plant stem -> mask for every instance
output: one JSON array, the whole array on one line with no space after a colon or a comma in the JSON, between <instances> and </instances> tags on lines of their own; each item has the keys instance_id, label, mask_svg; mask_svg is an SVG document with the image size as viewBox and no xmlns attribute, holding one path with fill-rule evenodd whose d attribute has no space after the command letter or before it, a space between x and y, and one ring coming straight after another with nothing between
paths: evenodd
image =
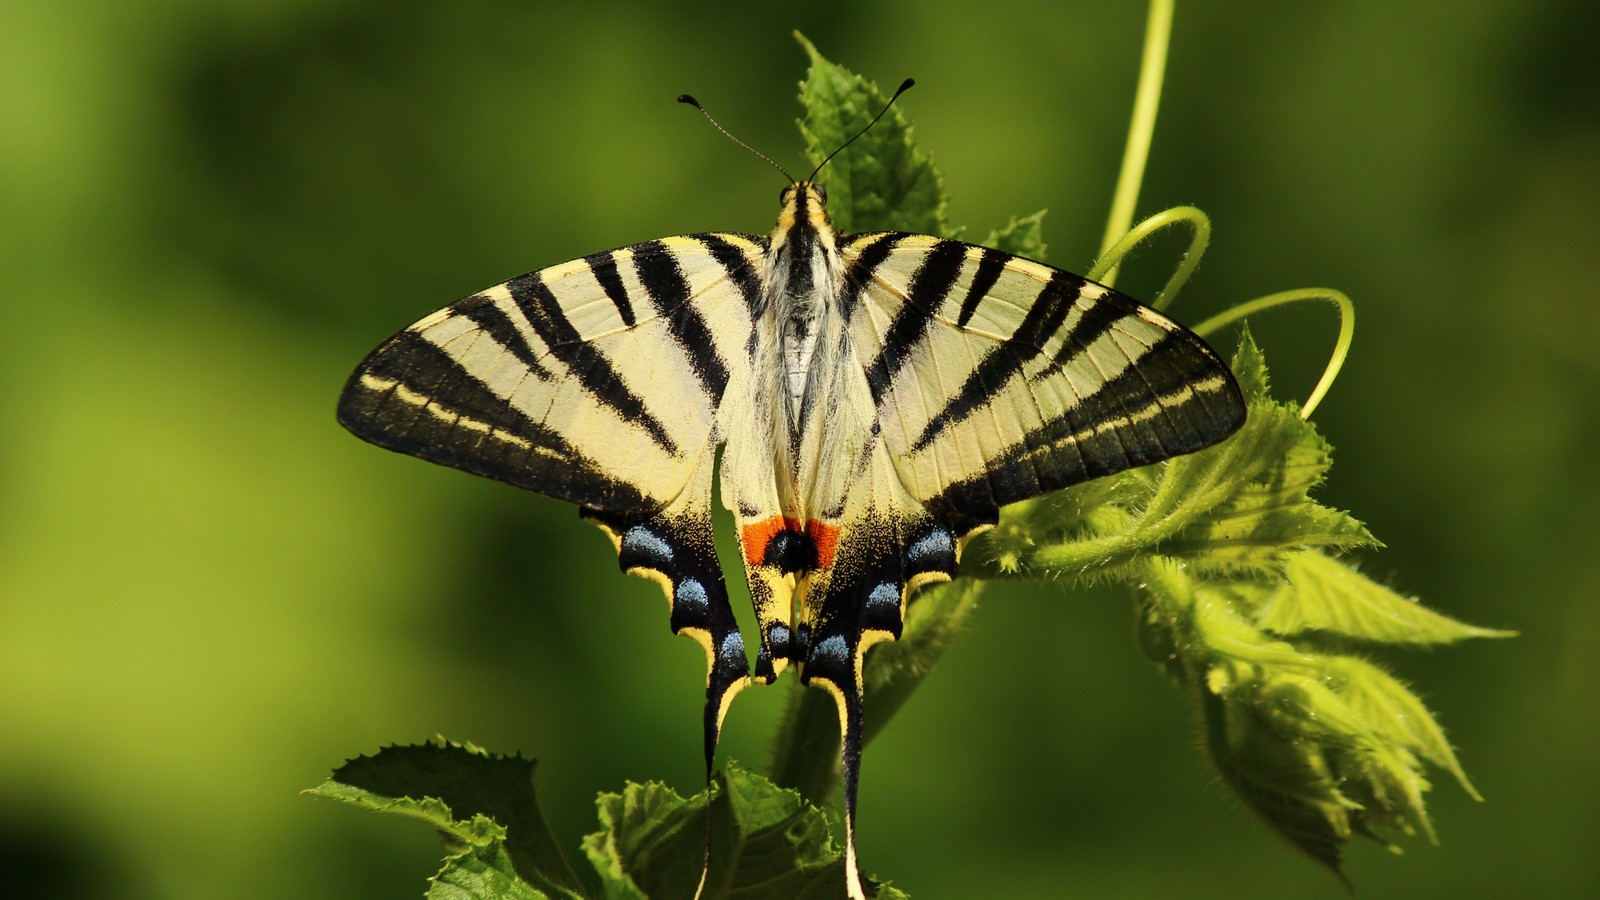
<instances>
[{"instance_id":1,"label":"plant stem","mask_svg":"<svg viewBox=\"0 0 1600 900\"><path fill-rule=\"evenodd\" d=\"M1174 0L1151 0L1136 96L1121 168L1099 254L1104 255L1131 226L1153 136L1171 31ZM1118 270L1114 267L1106 273L1103 284L1113 285Z\"/></svg>"},{"instance_id":2,"label":"plant stem","mask_svg":"<svg viewBox=\"0 0 1600 900\"><path fill-rule=\"evenodd\" d=\"M826 692L803 687L795 680L783 718L774 737L774 753L770 776L777 785L798 791L805 800L817 806L826 806L839 779L840 739L836 703Z\"/></svg>"}]
</instances>

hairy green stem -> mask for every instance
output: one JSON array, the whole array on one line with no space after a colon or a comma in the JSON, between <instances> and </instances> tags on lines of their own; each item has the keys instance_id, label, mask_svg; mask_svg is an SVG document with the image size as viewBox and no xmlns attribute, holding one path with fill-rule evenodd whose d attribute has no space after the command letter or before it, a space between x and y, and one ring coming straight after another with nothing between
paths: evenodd
<instances>
[{"instance_id":1,"label":"hairy green stem","mask_svg":"<svg viewBox=\"0 0 1600 900\"><path fill-rule=\"evenodd\" d=\"M827 804L839 779L840 735L835 701L825 692L804 687L795 682L782 719L774 737L771 779L777 785L797 791L806 801L818 806Z\"/></svg>"}]
</instances>

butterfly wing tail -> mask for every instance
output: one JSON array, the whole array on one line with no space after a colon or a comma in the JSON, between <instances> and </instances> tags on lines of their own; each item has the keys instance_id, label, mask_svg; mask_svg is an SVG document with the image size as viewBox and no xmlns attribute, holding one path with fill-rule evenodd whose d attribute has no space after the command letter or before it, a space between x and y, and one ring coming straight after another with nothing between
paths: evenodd
<instances>
[{"instance_id":1,"label":"butterfly wing tail","mask_svg":"<svg viewBox=\"0 0 1600 900\"><path fill-rule=\"evenodd\" d=\"M584 510L582 514L608 534L617 548L620 567L627 573L651 579L664 590L670 605L670 624L674 633L695 639L707 653L708 671L703 721L705 770L708 789L706 859L696 897L703 888L710 868L711 840L711 806L709 794L721 725L734 696L750 682L750 668L743 641L735 619L714 546L711 513L711 479L714 455L708 447L702 453L694 475L678 498L661 510L631 515Z\"/></svg>"}]
</instances>

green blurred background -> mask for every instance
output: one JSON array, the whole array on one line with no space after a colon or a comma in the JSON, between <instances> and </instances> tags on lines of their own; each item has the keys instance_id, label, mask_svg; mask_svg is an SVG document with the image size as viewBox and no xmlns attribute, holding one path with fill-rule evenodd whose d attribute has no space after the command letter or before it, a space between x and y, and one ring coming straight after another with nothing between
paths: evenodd
<instances>
[{"instance_id":1,"label":"green blurred background","mask_svg":"<svg viewBox=\"0 0 1600 900\"><path fill-rule=\"evenodd\" d=\"M902 105L945 173L954 219L979 236L1008 215L1045 207L1052 262L1086 269L1098 241L1126 126L1145 14L1141 3L817 3L776 13L747 3L590 5L280 0L67 3L7 0L0 9L0 281L6 320L0 363L0 892L10 897L418 897L439 855L427 829L298 796L347 756L440 733L540 758L539 786L554 825L572 844L593 825L593 795L633 777L698 788L701 650L669 635L657 588L619 575L608 543L565 505L370 448L336 427L332 405L347 373L377 341L437 306L510 275L603 248L692 230L768 230L782 180L671 100L691 90L743 138L799 168L794 91L805 61L789 30L802 28L827 55L885 84L920 79ZM1182 4L1142 212L1194 202L1216 220L1214 249L1175 312L1190 321L1268 291L1322 284L1349 291L1361 318L1350 365L1316 418L1339 450L1323 501L1356 512L1387 544L1364 568L1452 616L1522 632L1520 639L1385 657L1435 708L1487 803L1441 780L1431 802L1442 845L1409 840L1404 858L1358 843L1347 867L1362 897L1599 896L1600 613L1597 609L1600 254L1600 7L1590 0ZM866 757L861 818L863 863L920 897L1348 897L1339 883L1254 825L1204 769L1184 699L1136 652L1126 594L1008 585L991 590L973 628ZM1305 396L1333 341L1332 315L1312 308L1257 323L1284 396ZM786 687L748 692L730 715L726 747L759 769ZM1136 261L1124 287L1154 285L1173 255L1160 247Z\"/></svg>"}]
</instances>

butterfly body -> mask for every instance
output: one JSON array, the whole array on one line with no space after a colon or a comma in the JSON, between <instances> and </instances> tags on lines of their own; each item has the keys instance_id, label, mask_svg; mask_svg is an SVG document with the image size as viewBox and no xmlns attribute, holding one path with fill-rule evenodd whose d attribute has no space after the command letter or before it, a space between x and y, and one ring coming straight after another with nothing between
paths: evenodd
<instances>
[{"instance_id":1,"label":"butterfly body","mask_svg":"<svg viewBox=\"0 0 1600 900\"><path fill-rule=\"evenodd\" d=\"M704 729L707 775L728 703L749 682L771 682L793 661L803 682L826 689L836 700L843 738L849 891L864 897L855 862L854 811L860 761L863 656L874 643L899 638L907 604L917 587L954 577L964 541L996 521L1001 506L1099 476L1199 449L1226 437L1243 422L1244 404L1227 366L1195 335L1123 295L1063 271L987 248L921 234L836 234L820 187L803 181L786 189L777 225L767 238L715 232L648 241L519 276L425 318L381 345L353 373L340 402L340 422L368 441L576 503L613 540L622 570L654 579L668 595L672 630L701 642L709 660ZM712 478L720 476L722 501L732 512L759 633L754 672L734 619L711 535Z\"/></svg>"}]
</instances>

